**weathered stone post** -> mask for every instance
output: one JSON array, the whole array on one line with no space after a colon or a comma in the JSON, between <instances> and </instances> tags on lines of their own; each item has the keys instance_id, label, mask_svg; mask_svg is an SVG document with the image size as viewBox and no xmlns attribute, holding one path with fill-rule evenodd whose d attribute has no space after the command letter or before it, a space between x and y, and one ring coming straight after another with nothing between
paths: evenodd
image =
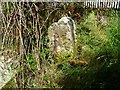
<instances>
[{"instance_id":1,"label":"weathered stone post","mask_svg":"<svg viewBox=\"0 0 120 90\"><path fill-rule=\"evenodd\" d=\"M52 24L48 29L49 46L52 53L56 53L67 52L73 52L74 47L76 40L76 30L75 32L76 28L75 23L73 19L69 17L62 17L59 21Z\"/></svg>"}]
</instances>

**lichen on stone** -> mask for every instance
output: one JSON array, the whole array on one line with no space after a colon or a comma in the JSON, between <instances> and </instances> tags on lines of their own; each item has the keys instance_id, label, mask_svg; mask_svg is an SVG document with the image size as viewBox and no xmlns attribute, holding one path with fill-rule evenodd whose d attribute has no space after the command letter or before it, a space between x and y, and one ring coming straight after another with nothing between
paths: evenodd
<instances>
[{"instance_id":1,"label":"lichen on stone","mask_svg":"<svg viewBox=\"0 0 120 90\"><path fill-rule=\"evenodd\" d=\"M76 30L75 32L76 28L75 23L73 19L69 17L62 17L58 22L54 22L48 29L49 46L52 53L68 52L73 52L73 46L76 41Z\"/></svg>"}]
</instances>

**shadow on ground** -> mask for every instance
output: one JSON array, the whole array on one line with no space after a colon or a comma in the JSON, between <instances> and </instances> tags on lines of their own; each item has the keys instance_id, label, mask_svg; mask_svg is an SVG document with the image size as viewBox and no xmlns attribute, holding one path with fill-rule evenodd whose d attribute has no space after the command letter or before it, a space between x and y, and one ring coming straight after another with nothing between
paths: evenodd
<instances>
[{"instance_id":1,"label":"shadow on ground","mask_svg":"<svg viewBox=\"0 0 120 90\"><path fill-rule=\"evenodd\" d=\"M77 65L76 67L72 68L68 69L70 70L65 71L65 75L63 79L63 89L68 90L66 89L75 88L79 88L79 90L100 90L98 89L106 90L110 89L112 90L116 90L120 89L120 63L118 60L116 63L112 64L109 63L109 66L108 63L104 61L105 62L90 63L90 65L85 66Z\"/></svg>"}]
</instances>

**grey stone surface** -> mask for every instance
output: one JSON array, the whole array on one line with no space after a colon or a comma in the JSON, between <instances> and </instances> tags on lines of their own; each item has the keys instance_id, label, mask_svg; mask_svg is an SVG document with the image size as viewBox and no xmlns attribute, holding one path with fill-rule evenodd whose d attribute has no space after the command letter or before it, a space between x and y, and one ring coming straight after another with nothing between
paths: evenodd
<instances>
[{"instance_id":1,"label":"grey stone surface","mask_svg":"<svg viewBox=\"0 0 120 90\"><path fill-rule=\"evenodd\" d=\"M75 23L73 19L69 17L62 17L59 21L52 24L48 29L49 44L50 49L52 53L56 53L56 52L58 53L59 51L59 53L64 51L65 52L73 52L73 45L75 44L76 40L76 30L75 32L76 28Z\"/></svg>"},{"instance_id":2,"label":"grey stone surface","mask_svg":"<svg viewBox=\"0 0 120 90\"><path fill-rule=\"evenodd\" d=\"M18 63L19 65L18 61L20 60L14 60L14 59L9 57L7 58L6 59L7 56L2 55L2 53L0 50L0 88L1 90L3 86L7 84L7 82L11 80L15 75L17 72L17 68L15 67L18 67Z\"/></svg>"}]
</instances>

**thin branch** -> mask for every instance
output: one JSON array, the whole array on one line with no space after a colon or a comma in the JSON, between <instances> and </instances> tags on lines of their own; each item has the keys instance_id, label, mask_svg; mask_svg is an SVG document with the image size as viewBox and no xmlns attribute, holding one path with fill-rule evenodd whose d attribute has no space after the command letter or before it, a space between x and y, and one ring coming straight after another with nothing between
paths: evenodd
<instances>
[{"instance_id":1,"label":"thin branch","mask_svg":"<svg viewBox=\"0 0 120 90\"><path fill-rule=\"evenodd\" d=\"M40 32L42 30L45 25L45 24L49 18L51 14L55 11L59 9L60 8L57 8L52 11L50 13L42 25L40 29Z\"/></svg>"}]
</instances>

